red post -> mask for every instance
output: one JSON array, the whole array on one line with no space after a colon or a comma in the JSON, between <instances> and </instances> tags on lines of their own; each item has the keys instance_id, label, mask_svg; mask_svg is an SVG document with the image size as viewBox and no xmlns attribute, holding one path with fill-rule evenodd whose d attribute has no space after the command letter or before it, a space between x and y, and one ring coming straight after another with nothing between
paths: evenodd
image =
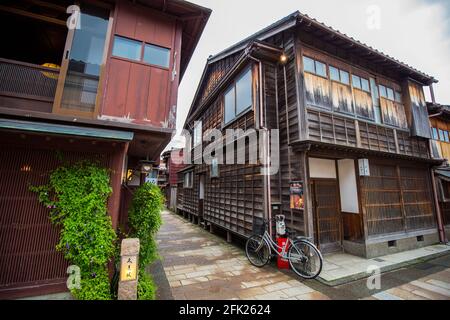
<instances>
[{"instance_id":1,"label":"red post","mask_svg":"<svg viewBox=\"0 0 450 320\"><path fill-rule=\"evenodd\" d=\"M289 262L288 260L283 258L280 256L278 256L277 259L277 265L279 269L289 269ZM279 247L284 248L288 240L287 238L283 237L278 237L277 239L277 243ZM285 254L287 254L287 252L289 248L290 247L286 246L286 250ZM278 252L281 253L281 249L278 249Z\"/></svg>"}]
</instances>

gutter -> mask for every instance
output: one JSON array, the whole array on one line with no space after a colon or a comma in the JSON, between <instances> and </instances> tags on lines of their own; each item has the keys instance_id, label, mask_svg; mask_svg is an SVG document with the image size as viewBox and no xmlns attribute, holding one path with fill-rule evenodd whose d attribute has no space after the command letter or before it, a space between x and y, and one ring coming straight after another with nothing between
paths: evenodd
<instances>
[{"instance_id":1,"label":"gutter","mask_svg":"<svg viewBox=\"0 0 450 320\"><path fill-rule=\"evenodd\" d=\"M186 128L187 124L191 121L211 103L224 88L234 75L238 73L242 67L245 62L249 59L260 61L260 59L256 58L252 55L255 49L261 49L267 52L271 51L274 55L283 53L281 49L262 43L258 41L253 41L255 42L250 43L240 56L236 60L212 91L208 95L205 100L198 105L194 110L192 105L184 124L182 128ZM195 103L197 97L194 97L193 103ZM211 64L210 60L208 60L208 64ZM203 72L206 73L206 68Z\"/></svg>"},{"instance_id":2,"label":"gutter","mask_svg":"<svg viewBox=\"0 0 450 320\"><path fill-rule=\"evenodd\" d=\"M430 115L429 114L429 118L439 117L439 116L443 115L443 111L440 112L436 114Z\"/></svg>"}]
</instances>

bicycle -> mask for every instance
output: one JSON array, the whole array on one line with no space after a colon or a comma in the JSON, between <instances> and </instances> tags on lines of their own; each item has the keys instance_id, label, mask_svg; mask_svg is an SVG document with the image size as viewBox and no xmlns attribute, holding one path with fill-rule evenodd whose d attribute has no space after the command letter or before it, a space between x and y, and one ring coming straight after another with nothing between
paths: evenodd
<instances>
[{"instance_id":1,"label":"bicycle","mask_svg":"<svg viewBox=\"0 0 450 320\"><path fill-rule=\"evenodd\" d=\"M268 231L268 227L271 221L277 220L273 219L261 219L263 224L254 221L254 230L258 231L247 240L245 248L246 255L250 262L255 266L261 268L268 264L269 260L273 257L272 251L284 259L288 260L291 267L294 272L301 277L307 279L316 279L322 270L323 260L322 255L315 245L307 237L291 237L292 232L286 232L287 240L285 245L281 247L273 240Z\"/></svg>"}]
</instances>

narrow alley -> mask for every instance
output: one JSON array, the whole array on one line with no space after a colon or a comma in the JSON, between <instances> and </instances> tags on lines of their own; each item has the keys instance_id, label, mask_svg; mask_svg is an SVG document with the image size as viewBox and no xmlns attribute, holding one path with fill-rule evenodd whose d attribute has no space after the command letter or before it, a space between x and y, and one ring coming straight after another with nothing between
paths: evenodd
<instances>
[{"instance_id":1,"label":"narrow alley","mask_svg":"<svg viewBox=\"0 0 450 320\"><path fill-rule=\"evenodd\" d=\"M254 267L249 263L241 246L227 243L225 239L211 233L167 210L162 213L164 222L158 236L159 252L161 256L166 281L159 280L158 287L163 288L165 283L170 296L159 297L164 298L195 300L239 299L248 300L258 299L269 300L356 299L423 300L431 299L450 300L450 255L388 273L382 275L382 288L371 292L367 287L365 279L334 287L329 287L317 281L305 281L288 271L280 271L272 264L261 269Z\"/></svg>"},{"instance_id":2,"label":"narrow alley","mask_svg":"<svg viewBox=\"0 0 450 320\"><path fill-rule=\"evenodd\" d=\"M328 299L326 296L306 285L293 276L287 275L270 266L260 269L252 266L248 261L242 249L232 244L228 244L225 240L204 230L198 226L190 223L179 216L164 210L163 215L164 223L158 236L159 252L162 257L163 267L170 285L171 291L174 299L207 300L220 299L261 299L265 300L288 299Z\"/></svg>"}]
</instances>

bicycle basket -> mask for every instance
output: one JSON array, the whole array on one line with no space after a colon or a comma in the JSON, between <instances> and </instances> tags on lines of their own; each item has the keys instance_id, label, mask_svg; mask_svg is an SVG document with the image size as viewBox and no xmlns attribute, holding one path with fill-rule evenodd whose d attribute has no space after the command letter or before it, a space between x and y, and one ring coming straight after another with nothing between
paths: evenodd
<instances>
[{"instance_id":1,"label":"bicycle basket","mask_svg":"<svg viewBox=\"0 0 450 320\"><path fill-rule=\"evenodd\" d=\"M265 223L263 219L261 218L254 217L253 222L253 233L259 235L263 235L265 231Z\"/></svg>"}]
</instances>

